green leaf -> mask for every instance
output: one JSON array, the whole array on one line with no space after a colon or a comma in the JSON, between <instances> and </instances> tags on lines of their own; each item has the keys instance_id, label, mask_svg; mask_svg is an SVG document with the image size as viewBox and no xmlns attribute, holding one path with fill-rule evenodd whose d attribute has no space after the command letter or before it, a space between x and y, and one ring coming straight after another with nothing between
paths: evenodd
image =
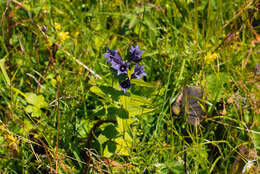
<instances>
[{"instance_id":1,"label":"green leaf","mask_svg":"<svg viewBox=\"0 0 260 174\"><path fill-rule=\"evenodd\" d=\"M98 87L96 86L92 86L90 89L91 92L99 96L100 97L105 98L106 96L104 92Z\"/></svg>"},{"instance_id":2,"label":"green leaf","mask_svg":"<svg viewBox=\"0 0 260 174\"><path fill-rule=\"evenodd\" d=\"M117 129L121 134L129 130L130 129L130 125L134 122L134 119L128 118L130 119L123 119L119 117L117 117L118 129Z\"/></svg>"},{"instance_id":3,"label":"green leaf","mask_svg":"<svg viewBox=\"0 0 260 174\"><path fill-rule=\"evenodd\" d=\"M72 150L72 151L74 155L77 160L78 164L80 167L81 169L82 167L82 163L80 162L81 160L78 154L75 150Z\"/></svg>"},{"instance_id":4,"label":"green leaf","mask_svg":"<svg viewBox=\"0 0 260 174\"><path fill-rule=\"evenodd\" d=\"M132 144L132 140L133 141L129 134L126 132L125 132L122 137L120 137L116 139L115 140L116 144L117 142L116 151L119 155L129 156L130 155L129 150Z\"/></svg>"},{"instance_id":5,"label":"green leaf","mask_svg":"<svg viewBox=\"0 0 260 174\"><path fill-rule=\"evenodd\" d=\"M119 96L122 95L124 95L123 91L116 90L116 89L112 87L106 86L101 85L101 86L98 87L102 90L103 94L104 93L110 96L111 96L112 99L116 101L120 100L119 99Z\"/></svg>"},{"instance_id":6,"label":"green leaf","mask_svg":"<svg viewBox=\"0 0 260 174\"><path fill-rule=\"evenodd\" d=\"M43 96L42 95L38 95L38 97L36 94L32 93L25 93L26 97L26 101L34 106L38 108L44 108L48 106L48 105L45 101Z\"/></svg>"},{"instance_id":7,"label":"green leaf","mask_svg":"<svg viewBox=\"0 0 260 174\"><path fill-rule=\"evenodd\" d=\"M134 27L136 25L137 21L137 16L136 15L132 15L130 16L129 29L130 29Z\"/></svg>"},{"instance_id":8,"label":"green leaf","mask_svg":"<svg viewBox=\"0 0 260 174\"><path fill-rule=\"evenodd\" d=\"M145 15L144 18L144 23L156 36L156 28L153 22L152 18L147 15Z\"/></svg>"},{"instance_id":9,"label":"green leaf","mask_svg":"<svg viewBox=\"0 0 260 174\"><path fill-rule=\"evenodd\" d=\"M103 135L109 139L116 138L114 137L118 136L119 132L117 131L115 126L113 125L108 125L108 127L107 125L102 133Z\"/></svg>"},{"instance_id":10,"label":"green leaf","mask_svg":"<svg viewBox=\"0 0 260 174\"><path fill-rule=\"evenodd\" d=\"M108 141L109 139L105 136L102 134L100 134L97 139L98 141L101 145Z\"/></svg>"},{"instance_id":11,"label":"green leaf","mask_svg":"<svg viewBox=\"0 0 260 174\"><path fill-rule=\"evenodd\" d=\"M0 135L0 145L3 146L1 145L5 144L6 141L5 140L4 136ZM5 154L6 152L5 153L5 148L0 148L0 153Z\"/></svg>"},{"instance_id":12,"label":"green leaf","mask_svg":"<svg viewBox=\"0 0 260 174\"><path fill-rule=\"evenodd\" d=\"M30 130L34 128L34 127L29 120L24 120L24 127L19 130L19 132L23 135L29 134ZM31 111L32 111L32 108L28 109ZM31 106L30 104L29 106Z\"/></svg>"},{"instance_id":13,"label":"green leaf","mask_svg":"<svg viewBox=\"0 0 260 174\"><path fill-rule=\"evenodd\" d=\"M10 82L10 78L9 78L5 68L5 59L1 59L0 62L0 67L4 77L5 81L6 82L9 87L11 83Z\"/></svg>"},{"instance_id":14,"label":"green leaf","mask_svg":"<svg viewBox=\"0 0 260 174\"><path fill-rule=\"evenodd\" d=\"M111 119L118 117L117 116L123 119L125 119L129 118L129 113L124 109L114 107L110 107L107 109L108 115Z\"/></svg>"},{"instance_id":15,"label":"green leaf","mask_svg":"<svg viewBox=\"0 0 260 174\"><path fill-rule=\"evenodd\" d=\"M107 142L105 148L104 149L103 156L108 158L112 156L112 154L113 156L116 150L116 143L112 142Z\"/></svg>"},{"instance_id":16,"label":"green leaf","mask_svg":"<svg viewBox=\"0 0 260 174\"><path fill-rule=\"evenodd\" d=\"M227 83L229 78L227 73L219 73L217 74L211 74L206 77L206 85L203 86L207 86L208 91L208 96L209 100L214 100L218 101L224 96L223 85Z\"/></svg>"},{"instance_id":17,"label":"green leaf","mask_svg":"<svg viewBox=\"0 0 260 174\"><path fill-rule=\"evenodd\" d=\"M256 149L260 150L260 133L259 135L260 129L260 115L258 115L260 114L256 115L256 123L254 127L253 128L254 131L257 131L253 133L253 138L254 136L253 140L255 145L256 145Z\"/></svg>"},{"instance_id":18,"label":"green leaf","mask_svg":"<svg viewBox=\"0 0 260 174\"><path fill-rule=\"evenodd\" d=\"M142 97L135 95L131 95L131 97L125 96L120 96L120 102L123 107L128 111L129 115L129 117L131 117L139 115L150 112L151 112L155 109L146 108L151 104L150 99L149 101L146 97Z\"/></svg>"},{"instance_id":19,"label":"green leaf","mask_svg":"<svg viewBox=\"0 0 260 174\"><path fill-rule=\"evenodd\" d=\"M32 105L28 105L27 107L26 105L25 112L33 114L32 115L32 117L37 117L41 115L41 111L40 108L37 107Z\"/></svg>"},{"instance_id":20,"label":"green leaf","mask_svg":"<svg viewBox=\"0 0 260 174\"><path fill-rule=\"evenodd\" d=\"M131 84L136 84L134 85L143 87L152 88L158 88L159 87L159 83L157 82L152 83L148 83L142 80L136 79L132 79L131 82Z\"/></svg>"},{"instance_id":21,"label":"green leaf","mask_svg":"<svg viewBox=\"0 0 260 174\"><path fill-rule=\"evenodd\" d=\"M93 127L94 123L88 119L82 119L79 121L80 122L76 124L76 129L79 136L79 137L84 138L86 138L92 127Z\"/></svg>"}]
</instances>

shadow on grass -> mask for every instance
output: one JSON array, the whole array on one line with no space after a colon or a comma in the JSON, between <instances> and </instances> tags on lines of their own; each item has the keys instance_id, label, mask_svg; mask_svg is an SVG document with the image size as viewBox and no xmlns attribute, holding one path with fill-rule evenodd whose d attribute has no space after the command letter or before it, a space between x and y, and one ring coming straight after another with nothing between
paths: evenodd
<instances>
[{"instance_id":1,"label":"shadow on grass","mask_svg":"<svg viewBox=\"0 0 260 174\"><path fill-rule=\"evenodd\" d=\"M103 91L101 92L104 92L106 94L111 95L111 98L116 101L118 101L120 96L122 95L126 96L130 96L130 95L129 93L125 93L122 91L120 91L108 86L104 86L102 85L98 87Z\"/></svg>"}]
</instances>

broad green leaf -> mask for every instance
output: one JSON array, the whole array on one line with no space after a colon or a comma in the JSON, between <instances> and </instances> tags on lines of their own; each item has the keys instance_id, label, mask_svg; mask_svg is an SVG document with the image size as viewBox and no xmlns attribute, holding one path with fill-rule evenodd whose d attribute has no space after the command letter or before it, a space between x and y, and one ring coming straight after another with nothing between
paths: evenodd
<instances>
[{"instance_id":1,"label":"broad green leaf","mask_svg":"<svg viewBox=\"0 0 260 174\"><path fill-rule=\"evenodd\" d=\"M20 129L20 131L19 132L23 135L25 135L29 133L31 129L35 128L34 127L29 120L24 120L24 127ZM28 110L32 111L34 109L30 108ZM28 107L27 105L26 109ZM30 104L29 106L31 106ZM29 111L28 113L30 113Z\"/></svg>"},{"instance_id":2,"label":"broad green leaf","mask_svg":"<svg viewBox=\"0 0 260 174\"><path fill-rule=\"evenodd\" d=\"M100 134L97 139L98 141L101 145L108 141L109 139L105 136L102 134Z\"/></svg>"},{"instance_id":3,"label":"broad green leaf","mask_svg":"<svg viewBox=\"0 0 260 174\"><path fill-rule=\"evenodd\" d=\"M76 129L79 136L79 137L84 138L86 138L92 127L93 127L94 123L88 119L82 119L79 121L80 122L76 124Z\"/></svg>"},{"instance_id":4,"label":"broad green leaf","mask_svg":"<svg viewBox=\"0 0 260 174\"><path fill-rule=\"evenodd\" d=\"M3 136L1 134L0 139L0 144L4 144L5 141Z\"/></svg>"},{"instance_id":5,"label":"broad green leaf","mask_svg":"<svg viewBox=\"0 0 260 174\"><path fill-rule=\"evenodd\" d=\"M109 118L114 119L117 117L119 117L123 119L125 119L129 118L129 113L124 109L119 108L115 107L109 107L107 110Z\"/></svg>"},{"instance_id":6,"label":"broad green leaf","mask_svg":"<svg viewBox=\"0 0 260 174\"><path fill-rule=\"evenodd\" d=\"M24 129L27 133L28 132L34 127L29 120L24 120Z\"/></svg>"},{"instance_id":7,"label":"broad green leaf","mask_svg":"<svg viewBox=\"0 0 260 174\"><path fill-rule=\"evenodd\" d=\"M39 117L41 115L41 111L40 108L32 105L28 105L27 107L26 105L25 112L33 114L32 115L32 117Z\"/></svg>"},{"instance_id":8,"label":"broad green leaf","mask_svg":"<svg viewBox=\"0 0 260 174\"><path fill-rule=\"evenodd\" d=\"M121 155L128 156L129 156L130 152L129 154L129 150L132 144L132 139L127 132L125 132L123 137L118 137L120 138L115 139L115 141L117 144L116 148L116 152Z\"/></svg>"},{"instance_id":9,"label":"broad green leaf","mask_svg":"<svg viewBox=\"0 0 260 174\"><path fill-rule=\"evenodd\" d=\"M132 79L131 82L131 84L136 84L134 85L141 86L151 88L158 88L159 86L159 82L150 83L144 82L146 81L136 79Z\"/></svg>"},{"instance_id":10,"label":"broad green leaf","mask_svg":"<svg viewBox=\"0 0 260 174\"><path fill-rule=\"evenodd\" d=\"M105 148L104 149L103 156L108 158L112 156L112 154L113 156L115 152L117 147L116 144L117 143L111 142L107 142Z\"/></svg>"},{"instance_id":11,"label":"broad green leaf","mask_svg":"<svg viewBox=\"0 0 260 174\"><path fill-rule=\"evenodd\" d=\"M226 73L220 73L216 74L211 74L206 77L206 85L203 86L207 86L208 91L208 96L209 100L214 100L218 101L220 98L224 96L224 92L223 85L228 82L229 77L228 76Z\"/></svg>"},{"instance_id":12,"label":"broad green leaf","mask_svg":"<svg viewBox=\"0 0 260 174\"><path fill-rule=\"evenodd\" d=\"M107 97L106 96L104 92L98 87L96 86L92 86L90 89L90 91L99 96L103 98Z\"/></svg>"},{"instance_id":13,"label":"broad green leaf","mask_svg":"<svg viewBox=\"0 0 260 174\"><path fill-rule=\"evenodd\" d=\"M148 113L154 111L154 109L145 108L141 106L130 105L128 108L129 115L131 115L131 117L140 115L146 113Z\"/></svg>"},{"instance_id":14,"label":"broad green leaf","mask_svg":"<svg viewBox=\"0 0 260 174\"><path fill-rule=\"evenodd\" d=\"M128 111L128 105L130 101L130 97L126 96L120 96L120 103L126 111L127 109Z\"/></svg>"},{"instance_id":15,"label":"broad green leaf","mask_svg":"<svg viewBox=\"0 0 260 174\"><path fill-rule=\"evenodd\" d=\"M146 113L154 111L152 110L154 109L146 108L151 105L151 103L147 98L138 96L136 95L131 95L131 97L125 96L120 96L120 102L123 107L129 112L129 117L131 117L139 115Z\"/></svg>"},{"instance_id":16,"label":"broad green leaf","mask_svg":"<svg viewBox=\"0 0 260 174\"><path fill-rule=\"evenodd\" d=\"M38 97L36 94L32 93L26 93L24 94L28 97L26 97L26 101L31 104L38 108L44 108L48 106L48 105L45 101L43 96L42 95L38 95Z\"/></svg>"},{"instance_id":17,"label":"broad green leaf","mask_svg":"<svg viewBox=\"0 0 260 174\"><path fill-rule=\"evenodd\" d=\"M5 143L6 142L4 136L2 135L0 135L0 144L2 147ZM5 154L6 152L5 153L5 148L0 148L0 153Z\"/></svg>"},{"instance_id":18,"label":"broad green leaf","mask_svg":"<svg viewBox=\"0 0 260 174\"><path fill-rule=\"evenodd\" d=\"M98 50L103 44L103 37L98 37L97 35L94 40L95 45L97 48Z\"/></svg>"},{"instance_id":19,"label":"broad green leaf","mask_svg":"<svg viewBox=\"0 0 260 174\"><path fill-rule=\"evenodd\" d=\"M134 121L135 120L131 118L125 119L123 119L119 117L115 118L117 119L118 127L117 131L118 130L120 133L123 133L129 130L130 126Z\"/></svg>"},{"instance_id":20,"label":"broad green leaf","mask_svg":"<svg viewBox=\"0 0 260 174\"><path fill-rule=\"evenodd\" d=\"M116 90L115 88L108 86L100 85L99 87L102 91L103 93L109 96L114 100L118 101L119 100L119 96L124 94L123 91Z\"/></svg>"},{"instance_id":21,"label":"broad green leaf","mask_svg":"<svg viewBox=\"0 0 260 174\"><path fill-rule=\"evenodd\" d=\"M119 133L116 129L115 125L111 125L111 124L107 126L106 126L102 133L103 135L109 139L116 138L114 137L118 136Z\"/></svg>"}]
</instances>

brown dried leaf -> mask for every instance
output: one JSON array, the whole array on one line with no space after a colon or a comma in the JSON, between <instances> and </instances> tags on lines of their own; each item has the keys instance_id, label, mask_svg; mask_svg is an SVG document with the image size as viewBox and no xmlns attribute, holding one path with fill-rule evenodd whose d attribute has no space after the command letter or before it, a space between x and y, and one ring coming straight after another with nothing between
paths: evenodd
<instances>
[{"instance_id":1,"label":"brown dried leaf","mask_svg":"<svg viewBox=\"0 0 260 174\"><path fill-rule=\"evenodd\" d=\"M223 116L227 114L225 107L224 107L221 113L222 116L223 114Z\"/></svg>"},{"instance_id":2,"label":"brown dried leaf","mask_svg":"<svg viewBox=\"0 0 260 174\"><path fill-rule=\"evenodd\" d=\"M232 104L233 103L233 99L234 95L232 95L227 101L228 104Z\"/></svg>"}]
</instances>

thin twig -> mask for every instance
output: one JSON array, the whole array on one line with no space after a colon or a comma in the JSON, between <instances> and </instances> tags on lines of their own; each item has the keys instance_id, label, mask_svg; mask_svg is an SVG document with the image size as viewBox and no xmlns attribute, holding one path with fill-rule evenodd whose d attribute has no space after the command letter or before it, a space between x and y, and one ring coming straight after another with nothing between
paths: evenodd
<instances>
[{"instance_id":1,"label":"thin twig","mask_svg":"<svg viewBox=\"0 0 260 174\"><path fill-rule=\"evenodd\" d=\"M100 76L95 72L87 66L80 61L79 59L75 59L78 64L82 66L95 76L96 78L101 79L103 78ZM70 57L72 57L70 53L65 50L64 49L64 53L68 55Z\"/></svg>"},{"instance_id":2,"label":"thin twig","mask_svg":"<svg viewBox=\"0 0 260 174\"><path fill-rule=\"evenodd\" d=\"M76 98L76 96L62 96L58 98L57 98L50 103L49 102L49 106L53 106L53 103L57 102L58 100L65 99Z\"/></svg>"},{"instance_id":3,"label":"thin twig","mask_svg":"<svg viewBox=\"0 0 260 174\"><path fill-rule=\"evenodd\" d=\"M248 24L247 26L252 33L254 34L256 39L252 41L251 42L250 48L248 52L248 54L242 66L242 69L246 68L246 66L251 55L253 50L253 48L255 45L256 44L260 43L260 36L254 29L252 25Z\"/></svg>"},{"instance_id":4,"label":"thin twig","mask_svg":"<svg viewBox=\"0 0 260 174\"><path fill-rule=\"evenodd\" d=\"M89 68L78 59L76 59L76 62L82 66L86 69L91 73L95 75L96 78L101 79L102 79L101 76L100 76L95 72Z\"/></svg>"},{"instance_id":5,"label":"thin twig","mask_svg":"<svg viewBox=\"0 0 260 174\"><path fill-rule=\"evenodd\" d=\"M9 9L10 3L11 0L7 0L6 7L2 15L1 23L3 23L4 17L8 9Z\"/></svg>"},{"instance_id":6,"label":"thin twig","mask_svg":"<svg viewBox=\"0 0 260 174\"><path fill-rule=\"evenodd\" d=\"M41 84L46 77L47 77L48 71L49 71L51 66L54 62L54 61L53 57L51 60L50 58L46 69L42 78L40 76L38 80L40 84ZM48 36L47 38L45 34L44 36L46 40L46 43L49 43L48 38ZM40 86L38 85L37 89L37 93L39 93ZM57 47L57 45L55 44L53 44L52 47ZM48 48L49 52L52 52L49 47Z\"/></svg>"},{"instance_id":7,"label":"thin twig","mask_svg":"<svg viewBox=\"0 0 260 174\"><path fill-rule=\"evenodd\" d=\"M254 1L255 0L251 0L247 5L236 14L232 17L232 19L227 22L223 27L223 29L228 26L231 22L241 15L243 11L247 10Z\"/></svg>"},{"instance_id":8,"label":"thin twig","mask_svg":"<svg viewBox=\"0 0 260 174\"><path fill-rule=\"evenodd\" d=\"M32 74L28 73L25 73L30 77L34 79L34 80L38 85L39 86L44 89L47 89L45 87L41 85L41 84L36 78L36 76L35 78Z\"/></svg>"},{"instance_id":9,"label":"thin twig","mask_svg":"<svg viewBox=\"0 0 260 174\"><path fill-rule=\"evenodd\" d=\"M20 2L16 0L11 0L11 1L16 4L20 6L22 8L28 12L29 10ZM9 1L10 1L10 0L9 0Z\"/></svg>"},{"instance_id":10,"label":"thin twig","mask_svg":"<svg viewBox=\"0 0 260 174\"><path fill-rule=\"evenodd\" d=\"M36 154L33 147L31 143L30 142L30 146L35 157L37 161L41 162L41 159L40 161L39 157L37 153Z\"/></svg>"},{"instance_id":11,"label":"thin twig","mask_svg":"<svg viewBox=\"0 0 260 174\"><path fill-rule=\"evenodd\" d=\"M186 150L184 152L184 166L185 174L188 174L187 167L187 154ZM184 148L186 149L186 145L184 145Z\"/></svg>"},{"instance_id":12,"label":"thin twig","mask_svg":"<svg viewBox=\"0 0 260 174\"><path fill-rule=\"evenodd\" d=\"M260 132L249 129L241 128L242 127L233 126L229 124L223 122L210 119L208 120L211 121L212 121L223 125L232 127L240 130L247 131L248 133L252 133L260 135Z\"/></svg>"},{"instance_id":13,"label":"thin twig","mask_svg":"<svg viewBox=\"0 0 260 174\"><path fill-rule=\"evenodd\" d=\"M58 173L58 159L57 161L58 154L59 138L59 128L60 114L59 105L60 107L59 103L60 89L60 87L58 77L58 75L56 71L54 66L53 65L53 70L55 75L56 83L57 81L56 87L57 85L56 98L58 99L57 102L57 120L56 125L57 129L56 142L56 150L55 154L56 162L56 168L55 173ZM51 56L53 55L51 51ZM53 59L53 57L51 58ZM55 60L51 60L53 61Z\"/></svg>"}]
</instances>

